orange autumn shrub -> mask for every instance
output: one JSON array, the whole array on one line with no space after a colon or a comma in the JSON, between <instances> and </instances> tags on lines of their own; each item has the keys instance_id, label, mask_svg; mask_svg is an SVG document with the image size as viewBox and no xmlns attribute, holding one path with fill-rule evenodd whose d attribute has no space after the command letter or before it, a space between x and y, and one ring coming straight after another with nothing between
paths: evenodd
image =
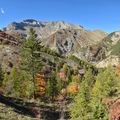
<instances>
[{"instance_id":1,"label":"orange autumn shrub","mask_svg":"<svg viewBox=\"0 0 120 120\"><path fill-rule=\"evenodd\" d=\"M43 74L36 74L35 77L35 79L44 78L45 78L45 75Z\"/></svg>"},{"instance_id":2,"label":"orange autumn shrub","mask_svg":"<svg viewBox=\"0 0 120 120\"><path fill-rule=\"evenodd\" d=\"M77 83L73 82L69 85L68 89L68 93L74 94L78 93L79 89L79 87Z\"/></svg>"},{"instance_id":3,"label":"orange autumn shrub","mask_svg":"<svg viewBox=\"0 0 120 120\"><path fill-rule=\"evenodd\" d=\"M120 66L116 66L115 73L116 75L120 75Z\"/></svg>"},{"instance_id":4,"label":"orange autumn shrub","mask_svg":"<svg viewBox=\"0 0 120 120\"><path fill-rule=\"evenodd\" d=\"M40 86L45 87L46 85L46 83L44 79L37 79L37 85Z\"/></svg>"},{"instance_id":5,"label":"orange autumn shrub","mask_svg":"<svg viewBox=\"0 0 120 120\"><path fill-rule=\"evenodd\" d=\"M46 82L44 78L45 78L45 75L43 74L37 74L35 75L36 83L36 96L38 97L44 94L45 92Z\"/></svg>"}]
</instances>

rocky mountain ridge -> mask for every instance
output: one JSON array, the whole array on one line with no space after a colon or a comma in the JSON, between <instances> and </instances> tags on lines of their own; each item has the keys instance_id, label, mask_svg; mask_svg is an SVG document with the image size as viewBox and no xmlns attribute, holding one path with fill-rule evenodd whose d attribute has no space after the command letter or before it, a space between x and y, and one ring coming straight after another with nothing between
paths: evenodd
<instances>
[{"instance_id":1,"label":"rocky mountain ridge","mask_svg":"<svg viewBox=\"0 0 120 120\"><path fill-rule=\"evenodd\" d=\"M82 29L82 27L78 25L75 25L67 23L63 21L53 21L49 22L45 21L38 21L31 19L26 19L28 20L24 20L20 22L13 22L7 26L8 27L3 28L3 30L9 33L14 32L16 33L17 32L23 35L24 36L26 36L27 35L29 30L31 27L35 29L37 34L38 34L38 38L43 38L47 37L55 32L60 29Z\"/></svg>"},{"instance_id":2,"label":"rocky mountain ridge","mask_svg":"<svg viewBox=\"0 0 120 120\"><path fill-rule=\"evenodd\" d=\"M60 54L67 56L72 55L74 55L79 58L83 60L87 61L99 67L106 67L101 63L105 63L101 61L106 61L109 57L109 62L106 64L109 64L113 58L113 56L119 56L115 54L115 52L120 53L115 48L119 49L119 47L117 45L120 40L120 33L119 31L115 32L109 34L103 31L99 30L87 30L83 28L83 27L79 25L75 25L67 23L63 21L47 22L34 20L32 19L26 19L28 20L24 20L21 22L14 22L8 25L7 27L3 28L4 31L9 34L18 34L24 37L27 37L29 29L32 27L36 32L38 36L38 38L41 42L41 44L52 49L56 51ZM112 59L110 59L111 57L109 56L112 56Z\"/></svg>"}]
</instances>

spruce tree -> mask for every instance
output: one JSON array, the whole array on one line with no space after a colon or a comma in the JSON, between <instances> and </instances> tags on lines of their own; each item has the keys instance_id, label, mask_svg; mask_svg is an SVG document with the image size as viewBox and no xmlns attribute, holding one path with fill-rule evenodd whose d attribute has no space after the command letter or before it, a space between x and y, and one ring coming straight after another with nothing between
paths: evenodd
<instances>
[{"instance_id":1,"label":"spruce tree","mask_svg":"<svg viewBox=\"0 0 120 120\"><path fill-rule=\"evenodd\" d=\"M87 81L83 81L81 85L80 90L76 97L75 96L74 101L70 109L71 119L72 120L90 120L90 113L91 109L90 104L90 90L88 84L88 82Z\"/></svg>"},{"instance_id":2,"label":"spruce tree","mask_svg":"<svg viewBox=\"0 0 120 120\"><path fill-rule=\"evenodd\" d=\"M46 91L47 97L50 98L52 93L52 88L51 90L52 85L51 84L51 80L49 79L47 80Z\"/></svg>"},{"instance_id":3,"label":"spruce tree","mask_svg":"<svg viewBox=\"0 0 120 120\"><path fill-rule=\"evenodd\" d=\"M105 108L105 106L103 100L107 98L108 97L112 97L116 94L117 88L117 79L113 70L111 67L108 67L106 70L98 74L96 78L96 81L91 93L91 103L93 119L96 120L108 120L107 112Z\"/></svg>"},{"instance_id":4,"label":"spruce tree","mask_svg":"<svg viewBox=\"0 0 120 120\"><path fill-rule=\"evenodd\" d=\"M57 83L56 73L53 69L51 75L51 92L52 100L53 100L55 96L56 96L58 92Z\"/></svg>"},{"instance_id":5,"label":"spruce tree","mask_svg":"<svg viewBox=\"0 0 120 120\"><path fill-rule=\"evenodd\" d=\"M1 64L0 67L0 86L2 86L4 78L3 70L2 69Z\"/></svg>"},{"instance_id":6,"label":"spruce tree","mask_svg":"<svg viewBox=\"0 0 120 120\"><path fill-rule=\"evenodd\" d=\"M39 49L40 51L40 46L39 42L37 38L37 36L34 30L31 28L30 30L28 39L25 40L25 42L23 42L21 49L21 54L22 52L21 57L21 69L25 71L32 76L32 80L34 88L33 98L34 97L35 99L35 91L36 87L35 76L39 71L41 64L40 60L39 62L40 58L40 54Z\"/></svg>"},{"instance_id":7,"label":"spruce tree","mask_svg":"<svg viewBox=\"0 0 120 120\"><path fill-rule=\"evenodd\" d=\"M84 80L87 81L89 86L92 87L93 86L95 82L95 78L93 74L91 69L90 69L85 73L84 78Z\"/></svg>"}]
</instances>

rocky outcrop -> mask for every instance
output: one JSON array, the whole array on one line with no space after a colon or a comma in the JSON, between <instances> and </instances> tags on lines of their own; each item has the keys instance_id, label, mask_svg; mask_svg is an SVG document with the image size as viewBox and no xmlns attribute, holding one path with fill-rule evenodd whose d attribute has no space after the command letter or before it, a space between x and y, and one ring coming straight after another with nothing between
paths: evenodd
<instances>
[{"instance_id":1,"label":"rocky outcrop","mask_svg":"<svg viewBox=\"0 0 120 120\"><path fill-rule=\"evenodd\" d=\"M120 61L118 56L114 56L112 55L103 60L97 63L96 65L98 68L102 68L106 67L110 65L115 66L119 65Z\"/></svg>"},{"instance_id":2,"label":"rocky outcrop","mask_svg":"<svg viewBox=\"0 0 120 120\"><path fill-rule=\"evenodd\" d=\"M115 31L111 38L112 44L115 45L119 40L120 42L120 31L117 31L116 33Z\"/></svg>"}]
</instances>

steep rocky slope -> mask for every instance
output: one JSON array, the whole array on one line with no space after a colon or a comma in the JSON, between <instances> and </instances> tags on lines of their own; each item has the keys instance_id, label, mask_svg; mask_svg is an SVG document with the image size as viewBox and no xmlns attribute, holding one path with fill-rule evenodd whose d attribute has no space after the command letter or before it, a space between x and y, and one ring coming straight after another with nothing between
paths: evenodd
<instances>
[{"instance_id":1,"label":"steep rocky slope","mask_svg":"<svg viewBox=\"0 0 120 120\"><path fill-rule=\"evenodd\" d=\"M97 66L100 67L105 67L109 65L109 64L114 65L118 65L120 62L120 31L115 31L117 32L110 33L107 37L106 36L100 44L100 46L103 46L106 51L106 55L105 59L103 59L97 63Z\"/></svg>"},{"instance_id":2,"label":"steep rocky slope","mask_svg":"<svg viewBox=\"0 0 120 120\"><path fill-rule=\"evenodd\" d=\"M64 55L68 55L72 54L78 57L83 60L91 62L101 60L99 59L104 59L102 58L105 54L105 50L102 46L98 46L97 43L99 43L107 34L103 32L99 31L95 31L81 30L73 30L75 29L69 30L67 30L63 29L65 30L60 30L55 33L49 37L45 40L43 40L44 45L51 48L56 50L59 53Z\"/></svg>"},{"instance_id":3,"label":"steep rocky slope","mask_svg":"<svg viewBox=\"0 0 120 120\"><path fill-rule=\"evenodd\" d=\"M16 65L16 67L18 67L19 59L19 44L18 39L15 39L17 38L13 35L7 34L6 32L0 31L0 63L6 72L9 74L9 71L10 73L12 67L14 66L12 65Z\"/></svg>"},{"instance_id":4,"label":"steep rocky slope","mask_svg":"<svg viewBox=\"0 0 120 120\"><path fill-rule=\"evenodd\" d=\"M80 50L82 48L89 47L87 46L93 45L102 40L107 34L103 32L99 31L90 31L86 30L74 29L61 29L63 30L59 30L53 34L45 40L42 41L46 44L45 45L51 48L53 48L57 49L58 52L64 53L68 53L76 51L79 52L78 50Z\"/></svg>"}]
</instances>

